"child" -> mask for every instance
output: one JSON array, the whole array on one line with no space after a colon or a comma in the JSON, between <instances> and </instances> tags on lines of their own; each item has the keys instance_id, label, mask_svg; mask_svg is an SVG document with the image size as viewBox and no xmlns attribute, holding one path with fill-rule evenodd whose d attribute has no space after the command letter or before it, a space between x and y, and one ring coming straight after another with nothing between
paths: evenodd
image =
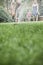
<instances>
[{"instance_id":1,"label":"child","mask_svg":"<svg viewBox=\"0 0 43 65\"><path fill-rule=\"evenodd\" d=\"M34 0L32 7L32 9L33 21L35 21L35 18L37 22L38 20L38 5L37 0Z\"/></svg>"},{"instance_id":2,"label":"child","mask_svg":"<svg viewBox=\"0 0 43 65\"><path fill-rule=\"evenodd\" d=\"M31 13L28 9L27 15L28 16L26 16L28 21L32 20L31 19Z\"/></svg>"}]
</instances>

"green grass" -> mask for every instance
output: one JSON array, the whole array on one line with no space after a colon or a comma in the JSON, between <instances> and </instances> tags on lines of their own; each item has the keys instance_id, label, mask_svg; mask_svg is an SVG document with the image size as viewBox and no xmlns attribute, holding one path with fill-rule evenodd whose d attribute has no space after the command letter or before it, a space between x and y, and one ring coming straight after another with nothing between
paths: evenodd
<instances>
[{"instance_id":1,"label":"green grass","mask_svg":"<svg viewBox=\"0 0 43 65\"><path fill-rule=\"evenodd\" d=\"M5 25L1 24L0 25L0 65L43 65L43 23L31 23L33 24L27 23L29 24L11 24L7 25L3 24Z\"/></svg>"}]
</instances>

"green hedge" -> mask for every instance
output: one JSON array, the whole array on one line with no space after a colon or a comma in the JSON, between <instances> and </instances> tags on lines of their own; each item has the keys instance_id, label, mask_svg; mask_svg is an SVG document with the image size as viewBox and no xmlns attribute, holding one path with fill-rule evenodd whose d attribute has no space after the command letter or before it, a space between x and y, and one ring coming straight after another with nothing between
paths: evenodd
<instances>
[{"instance_id":1,"label":"green hedge","mask_svg":"<svg viewBox=\"0 0 43 65\"><path fill-rule=\"evenodd\" d=\"M40 24L36 23L30 24L31 23L27 24L21 24L15 25L17 24L13 25L15 24L11 25L12 24L7 25L4 25L0 24L0 65L43 65L43 22L42 24L38 23Z\"/></svg>"}]
</instances>

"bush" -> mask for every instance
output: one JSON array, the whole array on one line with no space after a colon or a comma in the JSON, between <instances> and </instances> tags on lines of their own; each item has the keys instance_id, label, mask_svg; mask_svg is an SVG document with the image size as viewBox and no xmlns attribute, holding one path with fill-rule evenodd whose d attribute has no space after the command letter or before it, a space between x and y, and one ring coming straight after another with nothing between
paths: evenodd
<instances>
[{"instance_id":1,"label":"bush","mask_svg":"<svg viewBox=\"0 0 43 65\"><path fill-rule=\"evenodd\" d=\"M0 7L0 22L12 22L13 21L11 15L9 13L5 11L3 7Z\"/></svg>"}]
</instances>

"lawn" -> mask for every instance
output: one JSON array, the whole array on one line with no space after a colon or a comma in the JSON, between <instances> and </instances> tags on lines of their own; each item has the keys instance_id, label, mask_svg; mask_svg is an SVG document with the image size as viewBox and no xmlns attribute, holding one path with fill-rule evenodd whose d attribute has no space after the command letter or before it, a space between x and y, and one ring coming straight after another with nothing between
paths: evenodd
<instances>
[{"instance_id":1,"label":"lawn","mask_svg":"<svg viewBox=\"0 0 43 65\"><path fill-rule=\"evenodd\" d=\"M0 24L0 65L43 65L43 23L30 23L26 24L28 23L24 24L23 23L21 24L5 24L7 25L4 24Z\"/></svg>"}]
</instances>

